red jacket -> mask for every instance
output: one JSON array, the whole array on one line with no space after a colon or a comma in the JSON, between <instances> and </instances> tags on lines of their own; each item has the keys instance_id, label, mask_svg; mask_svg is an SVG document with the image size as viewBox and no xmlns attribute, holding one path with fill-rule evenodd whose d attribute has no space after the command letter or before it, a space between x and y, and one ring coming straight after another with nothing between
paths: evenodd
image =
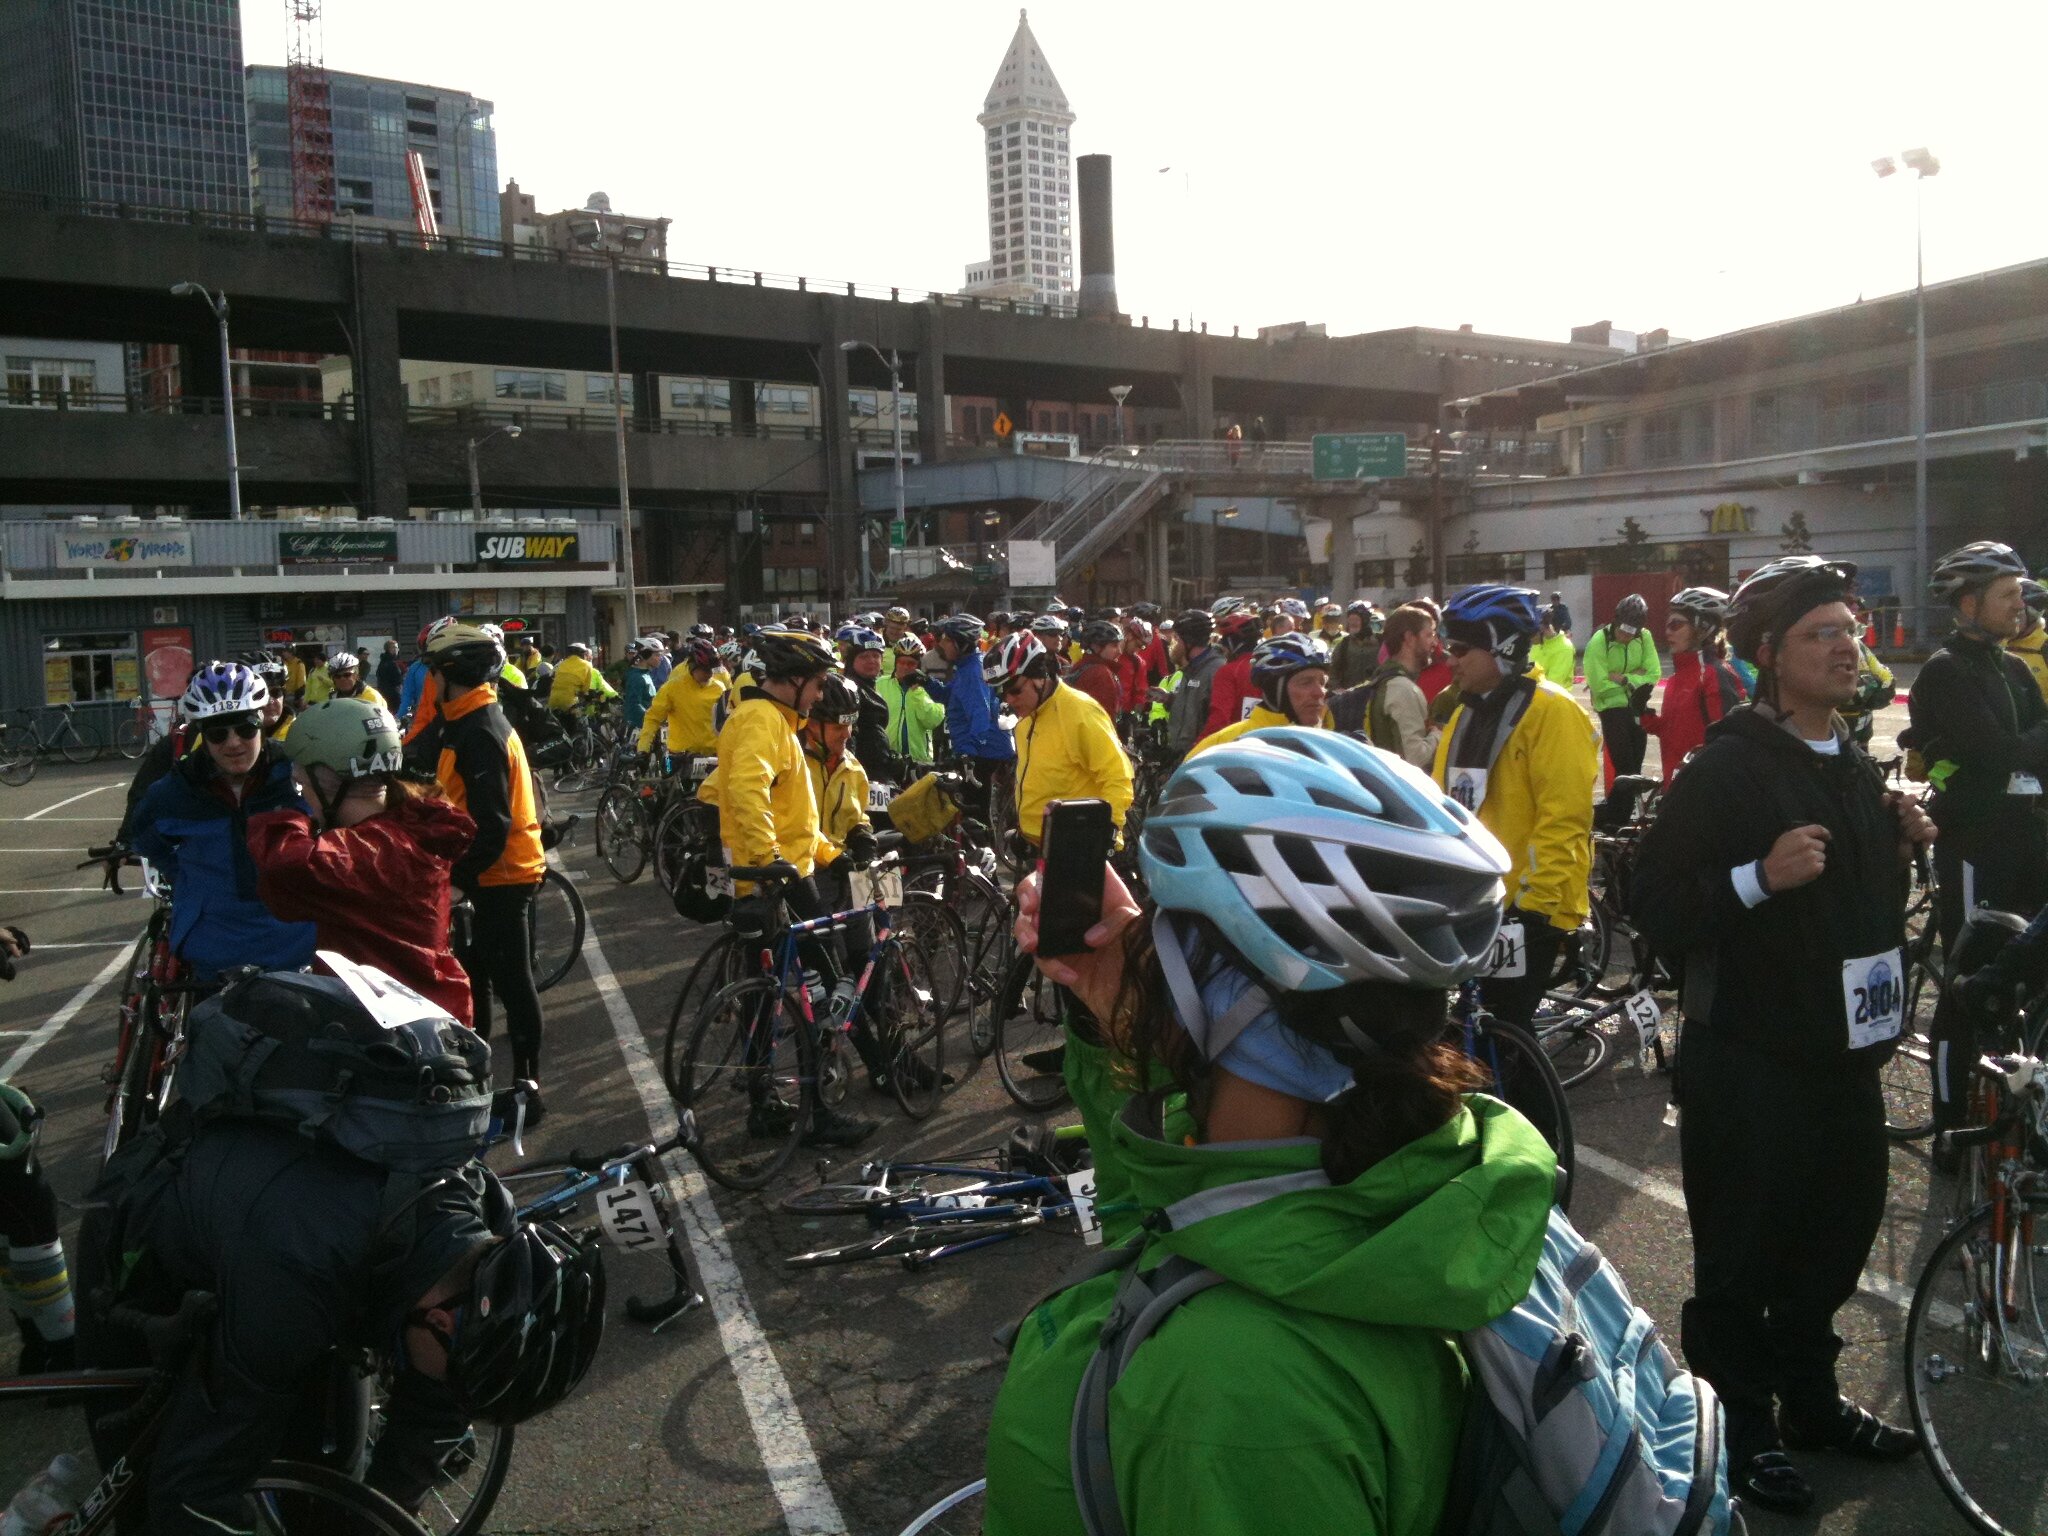
<instances>
[{"instance_id":1,"label":"red jacket","mask_svg":"<svg viewBox=\"0 0 2048 1536\"><path fill-rule=\"evenodd\" d=\"M249 819L248 847L259 871L258 892L273 915L288 921L310 921L315 925L318 947L377 968L439 1005L465 1025L473 1022L469 977L448 947L451 864L470 847L476 828L468 815L440 798L404 797L382 813L352 827L315 833L307 816L296 808L263 813Z\"/></svg>"},{"instance_id":2,"label":"red jacket","mask_svg":"<svg viewBox=\"0 0 2048 1536\"><path fill-rule=\"evenodd\" d=\"M1166 643L1156 631L1143 657L1148 685L1156 685L1174 670Z\"/></svg>"},{"instance_id":3,"label":"red jacket","mask_svg":"<svg viewBox=\"0 0 2048 1536\"><path fill-rule=\"evenodd\" d=\"M1673 674L1664 684L1661 712L1645 712L1641 722L1646 731L1659 738L1663 785L1668 787L1688 754L1703 744L1707 728L1745 700L1747 693L1740 677L1726 661L1716 658L1703 665L1701 652L1689 651L1673 655Z\"/></svg>"},{"instance_id":4,"label":"red jacket","mask_svg":"<svg viewBox=\"0 0 2048 1536\"><path fill-rule=\"evenodd\" d=\"M1123 709L1118 665L1093 654L1085 657L1065 681L1094 699L1114 721Z\"/></svg>"},{"instance_id":5,"label":"red jacket","mask_svg":"<svg viewBox=\"0 0 2048 1536\"><path fill-rule=\"evenodd\" d=\"M1422 690L1426 699L1433 702L1438 694L1452 682L1452 669L1448 657L1441 655L1424 668L1417 678L1418 685Z\"/></svg>"},{"instance_id":6,"label":"red jacket","mask_svg":"<svg viewBox=\"0 0 2048 1536\"><path fill-rule=\"evenodd\" d=\"M1124 710L1135 711L1144 709L1149 682L1146 657L1142 654L1122 654L1118 661L1119 686Z\"/></svg>"},{"instance_id":7,"label":"red jacket","mask_svg":"<svg viewBox=\"0 0 2048 1536\"><path fill-rule=\"evenodd\" d=\"M1237 722L1247 713L1245 706L1247 700L1256 700L1257 694L1251 679L1251 653L1247 652L1227 661L1217 672L1212 683L1209 710L1202 734L1206 736Z\"/></svg>"}]
</instances>

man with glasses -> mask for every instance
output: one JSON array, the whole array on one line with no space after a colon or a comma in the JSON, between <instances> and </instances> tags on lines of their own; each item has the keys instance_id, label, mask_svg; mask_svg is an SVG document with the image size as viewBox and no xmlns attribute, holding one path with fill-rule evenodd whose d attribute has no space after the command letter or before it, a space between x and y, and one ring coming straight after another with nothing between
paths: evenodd
<instances>
[{"instance_id":1,"label":"man with glasses","mask_svg":"<svg viewBox=\"0 0 2048 1536\"><path fill-rule=\"evenodd\" d=\"M1633 884L1633 916L1651 945L1682 963L1680 1067L1676 1080L1684 1189L1694 1248L1694 1287L1681 1315L1685 1356L1725 1403L1731 1488L1746 1501L1791 1514L1809 1509L1814 1492L1786 1450L1835 1450L1863 1460L1895 1461L1915 1454L1918 1437L1840 1396L1834 1314L1853 1298L1885 1209L1889 1157L1881 1074L1903 1026L1903 876L1915 846L1932 840L1934 828L1912 799L1890 791L1838 716L1858 686L1858 627L1848 603L1856 567L1808 555L1773 560L1744 581L1727 604L1727 629L1736 654L1758 668L1755 702L1731 709L1672 783L1640 848Z\"/></svg>"},{"instance_id":2,"label":"man with glasses","mask_svg":"<svg viewBox=\"0 0 2048 1536\"><path fill-rule=\"evenodd\" d=\"M1611 623L1596 630L1587 643L1581 661L1592 704L1599 717L1609 759L1616 776L1640 773L1647 744L1647 734L1639 721L1661 674L1655 643L1645 630L1649 605L1640 594L1628 594L1618 603Z\"/></svg>"},{"instance_id":3,"label":"man with glasses","mask_svg":"<svg viewBox=\"0 0 2048 1536\"><path fill-rule=\"evenodd\" d=\"M169 877L173 886L171 948L205 982L243 965L288 969L311 963L316 931L311 923L283 923L270 914L258 896L258 873L247 847L247 821L253 814L297 805L290 763L272 749L264 734L265 714L271 703L268 685L246 664L214 661L195 673L180 703L184 719L198 734L200 744L145 793L133 817L132 847Z\"/></svg>"},{"instance_id":4,"label":"man with glasses","mask_svg":"<svg viewBox=\"0 0 2048 1536\"><path fill-rule=\"evenodd\" d=\"M1095 700L1060 681L1056 660L1035 634L1025 630L1008 638L983 657L983 675L1020 721L1016 734L1018 830L1035 855L1040 843L1046 804L1055 799L1098 798L1109 803L1114 827L1119 831L1133 799L1133 772L1109 716Z\"/></svg>"}]
</instances>

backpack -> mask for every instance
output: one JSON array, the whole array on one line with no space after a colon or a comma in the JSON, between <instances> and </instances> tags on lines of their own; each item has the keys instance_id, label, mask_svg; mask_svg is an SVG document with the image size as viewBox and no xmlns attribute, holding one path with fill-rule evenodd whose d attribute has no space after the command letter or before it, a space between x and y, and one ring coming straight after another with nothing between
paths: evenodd
<instances>
[{"instance_id":1,"label":"backpack","mask_svg":"<svg viewBox=\"0 0 2048 1536\"><path fill-rule=\"evenodd\" d=\"M245 975L193 1009L188 1020L186 1052L175 1079L176 1100L187 1107L182 1119L195 1130L216 1119L249 1119L278 1125L394 1172L418 1174L459 1167L482 1151L491 1106L491 1051L488 1043L429 1002L380 973L323 950L320 957L336 974L268 972Z\"/></svg>"},{"instance_id":2,"label":"backpack","mask_svg":"<svg viewBox=\"0 0 2048 1536\"><path fill-rule=\"evenodd\" d=\"M1473 1379L1439 1536L1695 1536L1716 1536L1743 1529L1730 1494L1720 1406L1711 1386L1678 1365L1610 1262L1553 1206L1539 1266L1528 1293L1512 1311L1459 1337ZM1125 1271L1077 1393L1070 1444L1073 1485L1088 1536L1125 1536L1109 1445L1109 1396L1138 1348L1182 1303L1227 1279L1177 1254L1142 1275L1137 1268L1143 1238L1100 1255L1077 1280L1120 1268Z\"/></svg>"}]
</instances>

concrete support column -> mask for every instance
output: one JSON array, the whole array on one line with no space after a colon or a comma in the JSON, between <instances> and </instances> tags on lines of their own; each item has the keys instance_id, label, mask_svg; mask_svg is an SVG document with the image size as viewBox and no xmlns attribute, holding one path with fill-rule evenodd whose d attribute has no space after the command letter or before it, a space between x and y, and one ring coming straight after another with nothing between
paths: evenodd
<instances>
[{"instance_id":1,"label":"concrete support column","mask_svg":"<svg viewBox=\"0 0 2048 1536\"><path fill-rule=\"evenodd\" d=\"M1329 557L1330 580L1329 591L1331 599L1340 604L1348 604L1355 594L1356 550L1354 526L1354 514L1362 509L1362 504L1349 498L1327 498L1319 510L1325 510L1330 522Z\"/></svg>"},{"instance_id":2,"label":"concrete support column","mask_svg":"<svg viewBox=\"0 0 2048 1536\"><path fill-rule=\"evenodd\" d=\"M352 334L358 350L351 360L363 458L360 474L362 510L369 515L405 519L409 512L409 490L405 468L407 406L401 372L397 290L386 265L367 251L360 254L360 273Z\"/></svg>"},{"instance_id":3,"label":"concrete support column","mask_svg":"<svg viewBox=\"0 0 2048 1536\"><path fill-rule=\"evenodd\" d=\"M736 432L744 433L751 432L757 423L757 405L753 380L733 379L727 381L730 401L730 421Z\"/></svg>"},{"instance_id":4,"label":"concrete support column","mask_svg":"<svg viewBox=\"0 0 2048 1536\"><path fill-rule=\"evenodd\" d=\"M659 375L649 372L630 374L631 382L629 386L632 396L631 424L643 431L657 430L661 416L662 402L660 395L661 381Z\"/></svg>"},{"instance_id":5,"label":"concrete support column","mask_svg":"<svg viewBox=\"0 0 2048 1536\"><path fill-rule=\"evenodd\" d=\"M948 429L943 341L943 311L938 304L927 304L922 311L918 350L915 362L915 393L918 415L916 441L921 463L937 463L945 460Z\"/></svg>"},{"instance_id":6,"label":"concrete support column","mask_svg":"<svg viewBox=\"0 0 2048 1536\"><path fill-rule=\"evenodd\" d=\"M1182 437L1192 439L1207 439L1212 435L1215 410L1212 372L1206 340L1200 333L1190 333L1185 336L1183 370L1176 382L1183 409Z\"/></svg>"},{"instance_id":7,"label":"concrete support column","mask_svg":"<svg viewBox=\"0 0 2048 1536\"><path fill-rule=\"evenodd\" d=\"M848 387L847 354L840 349L843 336L834 310L820 303L816 333L821 384L821 414L826 473L827 525L834 531L839 555L833 565L841 573L842 591L831 594L837 607L844 597L871 587L873 576L859 567L861 517L855 481L851 429L845 405Z\"/></svg>"}]
</instances>

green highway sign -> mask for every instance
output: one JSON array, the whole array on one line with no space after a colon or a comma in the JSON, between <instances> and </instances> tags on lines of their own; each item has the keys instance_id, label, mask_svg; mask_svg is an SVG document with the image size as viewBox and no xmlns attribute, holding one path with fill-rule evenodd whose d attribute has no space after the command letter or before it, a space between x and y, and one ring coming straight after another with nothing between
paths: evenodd
<instances>
[{"instance_id":1,"label":"green highway sign","mask_svg":"<svg viewBox=\"0 0 2048 1536\"><path fill-rule=\"evenodd\" d=\"M1400 433L1316 434L1312 440L1312 475L1316 481L1371 481L1403 478L1406 473L1406 437Z\"/></svg>"},{"instance_id":2,"label":"green highway sign","mask_svg":"<svg viewBox=\"0 0 2048 1536\"><path fill-rule=\"evenodd\" d=\"M892 520L889 526L889 544L891 548L898 549L906 547L906 539L907 525L905 521L897 520Z\"/></svg>"}]
</instances>

